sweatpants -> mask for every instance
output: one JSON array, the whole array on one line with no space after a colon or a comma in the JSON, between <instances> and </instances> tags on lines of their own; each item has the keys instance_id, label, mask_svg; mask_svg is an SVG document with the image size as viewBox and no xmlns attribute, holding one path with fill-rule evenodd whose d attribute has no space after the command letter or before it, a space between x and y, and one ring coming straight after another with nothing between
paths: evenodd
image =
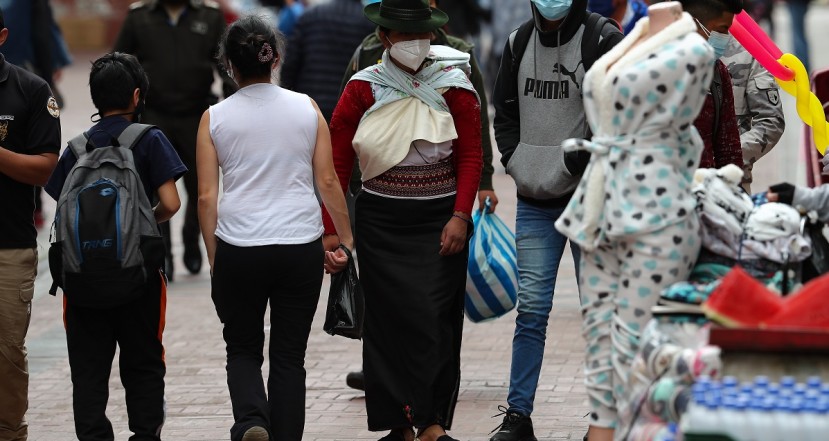
<instances>
[{"instance_id":1,"label":"sweatpants","mask_svg":"<svg viewBox=\"0 0 829 441\"><path fill-rule=\"evenodd\" d=\"M134 434L129 441L158 441L165 418L164 379L166 371L162 341L166 310L166 284L160 271L148 281L146 291L142 297L117 308L97 309L74 306L64 297L64 317L73 391L73 406L76 434L79 441L111 441L115 439L111 423L105 413L109 392L109 382L116 345L120 348L119 364L121 382L125 390L129 428Z\"/></svg>"},{"instance_id":2,"label":"sweatpants","mask_svg":"<svg viewBox=\"0 0 829 441\"><path fill-rule=\"evenodd\" d=\"M640 343L641 332L652 316L650 308L657 303L662 289L678 281L686 280L697 258L701 244L698 220L694 215L685 220L652 233L635 236L625 240L607 241L592 251L583 251L581 262L580 287L583 322L582 331L587 343L585 366L585 383L589 398L590 426L616 428L618 423L617 404L629 398L627 385L632 362Z\"/></svg>"},{"instance_id":3,"label":"sweatpants","mask_svg":"<svg viewBox=\"0 0 829 441\"><path fill-rule=\"evenodd\" d=\"M321 238L307 244L240 247L218 240L213 270L212 297L219 318L224 325L223 332L227 354L227 379L235 424L230 428L231 440L239 441L246 430L256 425L268 429L272 439L282 441L301 441L304 429L306 372L304 366L307 343L322 284L324 257ZM270 324L269 363L267 394L262 377L263 352L265 339L264 317L270 303Z\"/></svg>"}]
</instances>

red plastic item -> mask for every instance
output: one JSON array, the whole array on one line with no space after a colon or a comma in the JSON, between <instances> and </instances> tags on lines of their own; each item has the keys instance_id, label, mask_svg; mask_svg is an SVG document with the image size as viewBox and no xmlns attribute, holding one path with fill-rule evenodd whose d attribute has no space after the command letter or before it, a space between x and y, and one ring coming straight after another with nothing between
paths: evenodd
<instances>
[{"instance_id":1,"label":"red plastic item","mask_svg":"<svg viewBox=\"0 0 829 441\"><path fill-rule=\"evenodd\" d=\"M785 299L782 310L764 323L768 328L781 327L824 330L829 332L829 295L829 274L811 280L802 289Z\"/></svg>"},{"instance_id":2,"label":"red plastic item","mask_svg":"<svg viewBox=\"0 0 829 441\"><path fill-rule=\"evenodd\" d=\"M735 266L722 280L716 289L712 292L707 301L702 304L703 311L713 320L727 327L747 327L760 325L781 311L783 307L783 300L747 273L740 266Z\"/></svg>"}]
</instances>

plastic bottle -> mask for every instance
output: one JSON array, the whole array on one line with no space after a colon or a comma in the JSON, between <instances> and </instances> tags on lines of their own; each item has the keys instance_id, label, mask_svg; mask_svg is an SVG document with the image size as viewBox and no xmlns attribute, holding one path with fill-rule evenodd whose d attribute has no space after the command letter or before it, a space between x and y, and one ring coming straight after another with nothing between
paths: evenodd
<instances>
[{"instance_id":1,"label":"plastic bottle","mask_svg":"<svg viewBox=\"0 0 829 441\"><path fill-rule=\"evenodd\" d=\"M781 389L785 388L789 388L790 389L794 387L796 383L796 381L794 377L790 376L783 376L785 377L781 377L780 382Z\"/></svg>"},{"instance_id":2,"label":"plastic bottle","mask_svg":"<svg viewBox=\"0 0 829 441\"><path fill-rule=\"evenodd\" d=\"M747 420L750 427L748 434L751 441L777 441L777 429L774 414L775 407L773 401L769 399L764 400L756 400L751 403L750 410Z\"/></svg>"},{"instance_id":3,"label":"plastic bottle","mask_svg":"<svg viewBox=\"0 0 829 441\"><path fill-rule=\"evenodd\" d=\"M813 433L819 437L811 439L816 439L825 438L829 432L829 401L824 401L822 400L815 403L815 414L813 420Z\"/></svg>"},{"instance_id":4,"label":"plastic bottle","mask_svg":"<svg viewBox=\"0 0 829 441\"><path fill-rule=\"evenodd\" d=\"M817 376L811 376L807 379L806 384L809 389L818 390L819 390L822 384L822 382L821 377Z\"/></svg>"},{"instance_id":5,"label":"plastic bottle","mask_svg":"<svg viewBox=\"0 0 829 441\"><path fill-rule=\"evenodd\" d=\"M706 434L716 433L720 433L721 429L721 421L719 413L720 407L719 399L708 396L697 395L686 413L681 417L680 426L682 433Z\"/></svg>"},{"instance_id":6,"label":"plastic bottle","mask_svg":"<svg viewBox=\"0 0 829 441\"><path fill-rule=\"evenodd\" d=\"M769 377L765 376L756 376L753 382L756 387L764 388L768 387L771 383Z\"/></svg>"},{"instance_id":7,"label":"plastic bottle","mask_svg":"<svg viewBox=\"0 0 829 441\"><path fill-rule=\"evenodd\" d=\"M786 441L801 440L804 439L795 435L799 432L799 415L789 400L783 399L779 399L775 409L774 420L777 427L777 441Z\"/></svg>"}]
</instances>

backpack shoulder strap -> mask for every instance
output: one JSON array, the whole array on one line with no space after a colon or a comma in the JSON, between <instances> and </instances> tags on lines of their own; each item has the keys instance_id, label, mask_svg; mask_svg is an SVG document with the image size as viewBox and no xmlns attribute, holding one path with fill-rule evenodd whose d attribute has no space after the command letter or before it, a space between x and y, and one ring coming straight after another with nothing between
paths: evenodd
<instances>
[{"instance_id":1,"label":"backpack shoulder strap","mask_svg":"<svg viewBox=\"0 0 829 441\"><path fill-rule=\"evenodd\" d=\"M512 58L512 67L513 77L517 73L522 59L531 38L535 26L533 18L525 22L510 34L509 41Z\"/></svg>"},{"instance_id":2,"label":"backpack shoulder strap","mask_svg":"<svg viewBox=\"0 0 829 441\"><path fill-rule=\"evenodd\" d=\"M131 150L143 136L146 132L156 126L144 124L134 123L126 128L119 136L117 140L121 147L125 147Z\"/></svg>"},{"instance_id":3,"label":"backpack shoulder strap","mask_svg":"<svg viewBox=\"0 0 829 441\"><path fill-rule=\"evenodd\" d=\"M582 38L581 50L585 71L590 69L594 63L600 56L600 50L602 39L606 37L612 32L620 29L618 25L612 20L594 12L590 12L585 23L585 29Z\"/></svg>"},{"instance_id":4,"label":"backpack shoulder strap","mask_svg":"<svg viewBox=\"0 0 829 441\"><path fill-rule=\"evenodd\" d=\"M86 148L88 142L88 138L85 132L84 132L71 139L68 144L69 147L77 159L79 159L88 152Z\"/></svg>"},{"instance_id":5,"label":"backpack shoulder strap","mask_svg":"<svg viewBox=\"0 0 829 441\"><path fill-rule=\"evenodd\" d=\"M714 69L714 73L711 87L714 103L714 128L713 133L715 140L719 134L720 123L723 101L723 90L721 72L716 63Z\"/></svg>"}]
</instances>

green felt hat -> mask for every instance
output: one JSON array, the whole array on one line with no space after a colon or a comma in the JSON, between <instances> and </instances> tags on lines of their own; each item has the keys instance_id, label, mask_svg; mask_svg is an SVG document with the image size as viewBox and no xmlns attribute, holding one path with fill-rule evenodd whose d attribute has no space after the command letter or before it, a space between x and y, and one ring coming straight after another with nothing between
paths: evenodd
<instances>
[{"instance_id":1,"label":"green felt hat","mask_svg":"<svg viewBox=\"0 0 829 441\"><path fill-rule=\"evenodd\" d=\"M364 13L367 18L378 25L396 31L417 33L433 31L447 23L448 17L443 11L430 8L427 2L420 0L382 0L382 1L365 6Z\"/></svg>"}]
</instances>

